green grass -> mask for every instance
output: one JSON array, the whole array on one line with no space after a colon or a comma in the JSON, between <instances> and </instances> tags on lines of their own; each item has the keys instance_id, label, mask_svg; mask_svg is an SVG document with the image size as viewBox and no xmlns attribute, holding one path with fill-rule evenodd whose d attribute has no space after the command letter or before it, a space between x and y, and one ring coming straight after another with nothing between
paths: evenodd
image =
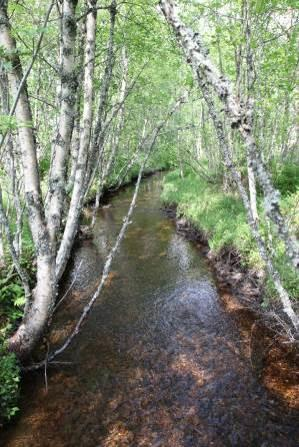
<instances>
[{"instance_id":1,"label":"green grass","mask_svg":"<svg viewBox=\"0 0 299 447\"><path fill-rule=\"evenodd\" d=\"M236 249L241 256L243 265L256 270L264 269L264 264L259 255L255 241L252 236L250 229L246 221L246 217L242 202L236 193L224 193L220 185L213 185L209 184L193 173L187 172L185 176L181 178L178 171L174 171L165 176L163 187L162 199L165 203L176 205L178 214L183 214L194 226L205 234L211 250L217 254L224 248L229 247ZM274 238L273 245L275 253L274 262L281 275L285 287L293 299L298 299L299 293L298 275L287 261L283 244ZM298 233L299 223L299 217L295 210L299 199L299 191L283 197L281 205L294 229ZM259 210L261 221L261 232L270 248L268 225L265 220L261 204ZM266 285L265 303L276 298L275 288L268 278Z\"/></svg>"},{"instance_id":2,"label":"green grass","mask_svg":"<svg viewBox=\"0 0 299 447\"><path fill-rule=\"evenodd\" d=\"M224 194L218 186L213 186L209 185L198 177L191 173L181 179L176 171L175 171L165 177L162 198L165 202L178 205L178 213L182 214L197 228L204 232L208 240L210 248L216 253L225 247L238 247L238 249L243 256L244 261L251 266L262 267L262 262L259 258L255 244L250 235L250 230L246 222L244 210L242 204L237 195L233 194Z\"/></svg>"}]
</instances>

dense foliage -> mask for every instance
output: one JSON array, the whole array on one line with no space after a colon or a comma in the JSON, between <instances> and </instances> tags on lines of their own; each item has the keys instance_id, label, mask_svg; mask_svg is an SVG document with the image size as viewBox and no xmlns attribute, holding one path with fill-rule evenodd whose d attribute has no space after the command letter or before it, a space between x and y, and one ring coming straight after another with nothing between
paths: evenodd
<instances>
[{"instance_id":1,"label":"dense foliage","mask_svg":"<svg viewBox=\"0 0 299 447\"><path fill-rule=\"evenodd\" d=\"M0 354L1 355L0 370L0 427L6 420L10 420L18 411L18 405L20 374L19 368L16 359L15 355L11 353L7 355L3 350L2 346Z\"/></svg>"},{"instance_id":2,"label":"dense foliage","mask_svg":"<svg viewBox=\"0 0 299 447\"><path fill-rule=\"evenodd\" d=\"M172 30L168 25L155 0L140 0L136 2L106 1L100 2L63 0L54 4L44 1L31 0L26 2L9 1L7 13L1 6L1 14L8 14L9 31L1 25L2 33L10 33L16 42L16 48L8 50L3 36L0 44L0 262L2 269L0 280L0 408L1 418L9 419L16 411L19 375L16 358L6 350L7 341L21 321L26 300L30 300L47 282L40 278L42 253L39 237L46 227L42 242L48 249L48 276L54 284L49 284L49 310L53 307L61 274L53 279L59 249L68 238L73 242L79 223L75 218L70 233L66 234L73 209L81 211L84 205L97 196L96 207L100 205L102 193L108 187L116 187L137 176L151 142L155 143L145 170L173 169L164 182L163 200L178 205L179 211L207 234L211 248L216 251L226 246L234 246L242 256L245 264L256 269L264 269L265 265L254 237L233 176L224 161L223 149L207 104ZM251 1L244 0L180 1L182 20L200 34L211 58L221 73L231 81L236 98L242 103L252 103L253 135L257 143L258 152L282 197L280 205L292 238L299 235L299 173L298 132L296 121L296 89L298 14L294 0ZM256 182L259 229L267 251L291 300L299 296L298 276L288 257L288 252L266 210L262 187ZM246 144L233 126L220 99L214 95L214 102L231 148L232 161L239 173L243 187L250 193L250 166ZM15 97L13 77L17 75L16 65L30 69L25 84L25 100L32 112L32 119L24 123L16 110L10 113ZM87 21L97 12L94 58L84 63L84 53L88 54L86 33L90 27ZM36 169L33 175L24 157L24 134L27 128L31 133L31 152L36 162ZM170 117L169 112L173 104L187 90L190 98ZM266 300L280 296L269 273ZM93 71L91 95L85 97L87 70L91 63ZM75 16L64 24L66 6L72 5ZM32 175L35 187L34 194L28 194L27 179ZM56 159L57 145L66 155L60 166ZM82 145L88 139L81 167L78 159ZM91 122L85 120L84 112L92 111ZM76 200L76 186L81 180L82 185ZM61 142L63 132L68 135L68 141ZM14 63L15 54L20 57L19 65ZM47 315L41 325L45 325L51 315ZM93 139L98 130L99 134L93 147ZM37 200L32 212L32 198ZM80 169L84 171L80 181Z\"/></svg>"}]
</instances>

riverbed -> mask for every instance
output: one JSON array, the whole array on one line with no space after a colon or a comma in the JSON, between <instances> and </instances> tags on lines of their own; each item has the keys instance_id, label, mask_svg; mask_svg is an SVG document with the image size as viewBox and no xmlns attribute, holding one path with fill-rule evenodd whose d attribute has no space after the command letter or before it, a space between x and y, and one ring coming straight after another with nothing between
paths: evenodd
<instances>
[{"instance_id":1,"label":"riverbed","mask_svg":"<svg viewBox=\"0 0 299 447\"><path fill-rule=\"evenodd\" d=\"M143 182L132 220L113 265L105 288L86 323L72 345L58 360L72 363L48 368L46 390L44 372L38 371L25 376L22 391L20 416L2 435L1 445L8 447L197 447L297 447L299 443L299 413L263 387L252 366L246 345L237 323L223 308L211 268L196 244L177 234L175 226L163 211L160 199L162 176L158 174ZM128 187L110 200L109 204L99 209L92 239L78 242L61 295L72 285L54 321L50 339L51 347L59 345L70 331L88 299L100 280L104 260L117 235L131 200L132 187Z\"/></svg>"}]
</instances>

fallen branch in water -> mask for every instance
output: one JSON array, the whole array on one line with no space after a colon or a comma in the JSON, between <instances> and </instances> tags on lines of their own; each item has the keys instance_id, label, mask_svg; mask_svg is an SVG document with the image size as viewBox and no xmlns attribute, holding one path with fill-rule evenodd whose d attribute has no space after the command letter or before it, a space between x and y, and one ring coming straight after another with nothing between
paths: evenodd
<instances>
[{"instance_id":1,"label":"fallen branch in water","mask_svg":"<svg viewBox=\"0 0 299 447\"><path fill-rule=\"evenodd\" d=\"M98 298L105 284L109 274L112 262L119 248L120 244L124 237L127 227L131 222L130 220L135 207L141 181L145 167L160 132L167 122L180 106L181 104L185 102L187 97L185 92L175 103L166 116L154 130L149 142L146 154L140 168L139 173L134 192L127 215L123 220L123 223L114 245L108 255L104 267L100 283L88 303L84 308L82 313L73 330L71 333L61 346L51 353L47 353L46 359L42 361L21 369L24 371L30 371L39 369L43 367L47 368L51 363L52 360L67 349L77 335L78 335L83 323L86 319L94 304Z\"/></svg>"},{"instance_id":2,"label":"fallen branch in water","mask_svg":"<svg viewBox=\"0 0 299 447\"><path fill-rule=\"evenodd\" d=\"M137 197L139 189L145 162L140 169L138 179L136 183L134 194L127 214L123 221L123 224L117 238L115 243L108 256L105 263L100 283L89 302L84 308L82 313L75 327L70 335L60 347L47 356L47 358L41 362L22 368L26 371L36 370L50 364L53 359L58 355L62 353L68 347L79 332L83 323L87 317L93 306L95 302L99 296L104 286L109 274L111 265L115 255L124 236L127 228L130 223L130 219L136 204Z\"/></svg>"},{"instance_id":3,"label":"fallen branch in water","mask_svg":"<svg viewBox=\"0 0 299 447\"><path fill-rule=\"evenodd\" d=\"M54 308L53 313L54 314L65 299L67 297L73 286L76 281L78 274L82 264L83 260L81 260L75 272L75 274L73 280L70 285L66 292L65 292L63 296L57 303Z\"/></svg>"}]
</instances>

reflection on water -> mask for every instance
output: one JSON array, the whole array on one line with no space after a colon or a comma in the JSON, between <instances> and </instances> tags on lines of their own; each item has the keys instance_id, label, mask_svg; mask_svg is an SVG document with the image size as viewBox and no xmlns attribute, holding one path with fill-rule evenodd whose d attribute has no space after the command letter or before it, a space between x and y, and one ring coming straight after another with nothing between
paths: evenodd
<instances>
[{"instance_id":1,"label":"reflection on water","mask_svg":"<svg viewBox=\"0 0 299 447\"><path fill-rule=\"evenodd\" d=\"M45 393L43 375L39 372L26 378L22 399L22 412L18 421L5 433L1 444L10 447L96 447L144 446L149 447L201 447L215 446L294 447L299 445L298 414L273 398L259 383L252 372L242 338L234 324L221 308L212 275L198 251L194 246L175 233L175 229L159 208L160 180L156 177L144 182L134 216L111 272L104 292L78 338L61 359L73 362L70 367L58 367L49 371L49 392ZM128 207L132 191L127 189L112 200L112 206L99 211L92 242L83 242L74 254L72 272L65 285L66 289L73 280L74 286L56 319L51 337L52 344L59 343L71 329L89 295L99 282L104 259L114 241Z\"/></svg>"}]
</instances>

